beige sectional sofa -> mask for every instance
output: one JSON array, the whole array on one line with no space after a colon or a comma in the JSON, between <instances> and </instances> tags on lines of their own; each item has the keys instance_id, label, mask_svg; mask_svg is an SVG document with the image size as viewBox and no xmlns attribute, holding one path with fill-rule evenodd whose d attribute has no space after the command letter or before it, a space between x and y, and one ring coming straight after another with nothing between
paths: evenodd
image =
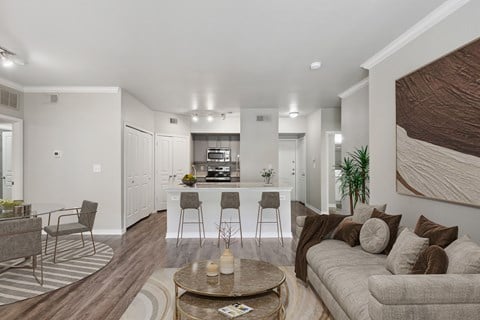
<instances>
[{"instance_id":1,"label":"beige sectional sofa","mask_svg":"<svg viewBox=\"0 0 480 320\"><path fill-rule=\"evenodd\" d=\"M382 319L395 320L418 319L426 320L475 319L480 319L480 274L412 275L392 275L386 268L386 255L366 253L360 246L350 247L347 243L337 240L326 240L310 248L307 254L308 272L308 281L321 298L333 316L337 320L349 319L354 320L378 320ZM296 235L300 235L306 217L297 217Z\"/></svg>"}]
</instances>

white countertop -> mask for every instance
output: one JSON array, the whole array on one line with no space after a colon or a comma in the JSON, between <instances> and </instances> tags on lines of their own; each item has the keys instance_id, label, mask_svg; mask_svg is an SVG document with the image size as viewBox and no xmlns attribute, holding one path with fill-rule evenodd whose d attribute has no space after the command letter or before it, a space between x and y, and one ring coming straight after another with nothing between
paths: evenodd
<instances>
[{"instance_id":1,"label":"white countertop","mask_svg":"<svg viewBox=\"0 0 480 320\"><path fill-rule=\"evenodd\" d=\"M291 186L274 184L272 185L266 185L262 183L254 182L217 182L209 183L198 183L191 187L181 184L172 184L165 188L165 191L170 192L195 191L218 191L227 189L240 190L248 190L271 191L290 191L293 189Z\"/></svg>"}]
</instances>

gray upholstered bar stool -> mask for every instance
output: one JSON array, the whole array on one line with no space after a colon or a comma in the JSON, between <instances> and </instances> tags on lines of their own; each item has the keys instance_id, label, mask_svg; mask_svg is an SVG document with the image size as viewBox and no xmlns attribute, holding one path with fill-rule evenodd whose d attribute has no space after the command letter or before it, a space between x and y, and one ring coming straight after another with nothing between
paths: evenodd
<instances>
[{"instance_id":1,"label":"gray upholstered bar stool","mask_svg":"<svg viewBox=\"0 0 480 320\"><path fill-rule=\"evenodd\" d=\"M202 228L203 230L203 240L205 240L205 236L204 221L203 216L202 203L199 199L199 194L196 192L181 192L180 199L180 204L181 210L178 229L176 246L178 247L179 239L183 239L183 228L184 224L198 224L199 231L200 247L202 247ZM189 221L185 222L185 210L188 209L197 210L198 221Z\"/></svg>"},{"instance_id":2,"label":"gray upholstered bar stool","mask_svg":"<svg viewBox=\"0 0 480 320\"><path fill-rule=\"evenodd\" d=\"M262 224L267 223L275 223L277 227L277 236L280 241L282 246L284 245L283 238L281 222L279 207L280 207L280 197L279 192L262 192L262 199L259 203L256 228L255 239L259 247L261 243ZM263 221L263 209L274 209L275 213L276 221ZM259 234L258 238L256 237L259 229Z\"/></svg>"},{"instance_id":3,"label":"gray upholstered bar stool","mask_svg":"<svg viewBox=\"0 0 480 320\"><path fill-rule=\"evenodd\" d=\"M243 247L243 238L241 221L240 206L240 197L238 192L222 192L221 197L221 204L220 221L219 226L226 221L223 221L223 210L228 209L236 209L238 213L238 221L230 221L227 223L238 223L239 227L241 243L241 247ZM217 246L220 247L220 228L219 228L218 237L218 241Z\"/></svg>"}]
</instances>

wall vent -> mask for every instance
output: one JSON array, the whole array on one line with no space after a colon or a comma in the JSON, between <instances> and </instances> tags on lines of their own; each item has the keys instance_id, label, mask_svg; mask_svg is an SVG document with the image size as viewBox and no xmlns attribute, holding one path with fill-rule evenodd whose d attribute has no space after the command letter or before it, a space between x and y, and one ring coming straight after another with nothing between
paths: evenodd
<instances>
[{"instance_id":1,"label":"wall vent","mask_svg":"<svg viewBox=\"0 0 480 320\"><path fill-rule=\"evenodd\" d=\"M256 121L260 121L260 122L265 120L263 115L257 115L256 120Z\"/></svg>"},{"instance_id":2,"label":"wall vent","mask_svg":"<svg viewBox=\"0 0 480 320\"><path fill-rule=\"evenodd\" d=\"M18 102L19 101L18 97L18 93L9 90L5 88L1 88L0 91L0 104L6 106L7 106L18 109Z\"/></svg>"},{"instance_id":3,"label":"wall vent","mask_svg":"<svg viewBox=\"0 0 480 320\"><path fill-rule=\"evenodd\" d=\"M178 119L176 118L170 118L170 124L177 124L178 123Z\"/></svg>"}]
</instances>

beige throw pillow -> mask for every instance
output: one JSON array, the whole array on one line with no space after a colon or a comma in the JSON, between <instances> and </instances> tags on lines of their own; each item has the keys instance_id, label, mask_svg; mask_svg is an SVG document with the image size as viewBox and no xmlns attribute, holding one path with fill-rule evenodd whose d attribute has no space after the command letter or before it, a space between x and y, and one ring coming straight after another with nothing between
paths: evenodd
<instances>
[{"instance_id":1,"label":"beige throw pillow","mask_svg":"<svg viewBox=\"0 0 480 320\"><path fill-rule=\"evenodd\" d=\"M390 240L390 230L388 225L383 220L376 218L371 218L366 221L363 225L360 232L360 243L363 250L370 253L376 254L380 253L385 250Z\"/></svg>"},{"instance_id":2,"label":"beige throw pillow","mask_svg":"<svg viewBox=\"0 0 480 320\"><path fill-rule=\"evenodd\" d=\"M447 254L449 262L447 273L452 274L476 274L480 273L480 246L473 241L466 235L465 235L460 238L456 240L446 247L445 250Z\"/></svg>"},{"instance_id":3,"label":"beige throw pillow","mask_svg":"<svg viewBox=\"0 0 480 320\"><path fill-rule=\"evenodd\" d=\"M360 203L358 203L354 209L354 213L352 217L352 221L356 223L360 223L362 224L366 222L371 216L374 209L377 209L378 211L385 212L386 208L386 204L378 205L371 205Z\"/></svg>"},{"instance_id":4,"label":"beige throw pillow","mask_svg":"<svg viewBox=\"0 0 480 320\"><path fill-rule=\"evenodd\" d=\"M396 241L386 260L386 265L387 269L394 274L410 274L421 252L429 246L429 239L420 237L408 229L405 229L399 236Z\"/></svg>"}]
</instances>

